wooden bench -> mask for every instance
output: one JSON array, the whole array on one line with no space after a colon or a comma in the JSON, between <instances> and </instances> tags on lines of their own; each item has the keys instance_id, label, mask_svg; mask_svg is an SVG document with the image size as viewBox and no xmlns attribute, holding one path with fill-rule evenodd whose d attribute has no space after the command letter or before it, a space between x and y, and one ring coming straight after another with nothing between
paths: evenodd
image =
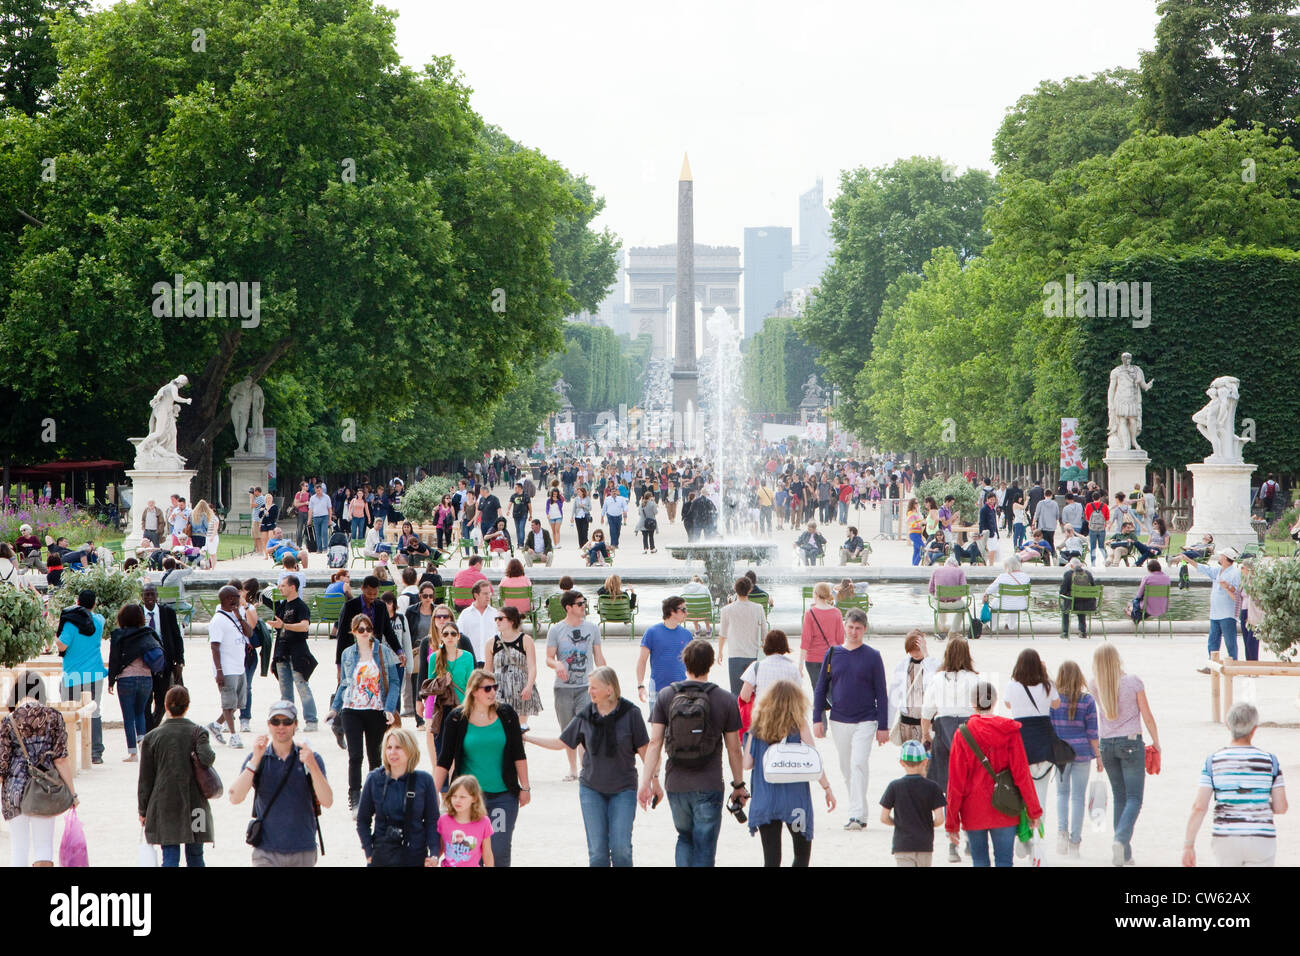
<instances>
[{"instance_id":1,"label":"wooden bench","mask_svg":"<svg viewBox=\"0 0 1300 956\"><path fill-rule=\"evenodd\" d=\"M49 693L52 684L61 690L62 673L62 662L30 661L13 668L0 668L0 700L7 702L11 695L16 673L20 672L39 673L45 686L47 704L60 713L64 719L68 742L68 751L73 773L91 764L92 752L91 720L97 710L90 691L83 691L79 701L61 701L59 693Z\"/></svg>"},{"instance_id":2,"label":"wooden bench","mask_svg":"<svg viewBox=\"0 0 1300 956\"><path fill-rule=\"evenodd\" d=\"M1233 678L1237 676L1283 676L1300 677L1300 663L1273 661L1239 661L1220 658L1220 652L1211 652L1209 661L1211 690L1211 718L1217 723L1222 722L1231 710L1234 702Z\"/></svg>"}]
</instances>

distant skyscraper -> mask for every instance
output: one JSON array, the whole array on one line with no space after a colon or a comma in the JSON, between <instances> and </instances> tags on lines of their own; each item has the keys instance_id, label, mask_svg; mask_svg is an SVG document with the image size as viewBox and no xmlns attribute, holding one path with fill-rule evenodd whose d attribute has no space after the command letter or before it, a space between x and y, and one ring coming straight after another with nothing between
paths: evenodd
<instances>
[{"instance_id":1,"label":"distant skyscraper","mask_svg":"<svg viewBox=\"0 0 1300 956\"><path fill-rule=\"evenodd\" d=\"M830 235L831 217L824 204L823 180L818 176L815 187L800 195L799 245L795 247L792 268L784 276L784 292L799 289L809 290L816 287L829 261L833 246Z\"/></svg>"},{"instance_id":2,"label":"distant skyscraper","mask_svg":"<svg viewBox=\"0 0 1300 956\"><path fill-rule=\"evenodd\" d=\"M788 227L769 226L744 228L744 337L749 338L761 331L764 318L779 305L785 295L784 276L792 267L792 230Z\"/></svg>"}]
</instances>

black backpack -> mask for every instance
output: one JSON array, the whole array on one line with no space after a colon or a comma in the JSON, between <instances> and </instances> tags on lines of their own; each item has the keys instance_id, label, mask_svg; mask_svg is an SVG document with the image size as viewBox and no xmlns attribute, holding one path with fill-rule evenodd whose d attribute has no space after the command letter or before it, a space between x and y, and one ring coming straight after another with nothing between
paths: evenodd
<instances>
[{"instance_id":1,"label":"black backpack","mask_svg":"<svg viewBox=\"0 0 1300 956\"><path fill-rule=\"evenodd\" d=\"M710 683L676 682L671 685L674 695L669 706L666 742L669 755L678 769L697 769L705 767L719 748L721 735L710 735L708 727L711 710L709 694L715 685Z\"/></svg>"}]
</instances>

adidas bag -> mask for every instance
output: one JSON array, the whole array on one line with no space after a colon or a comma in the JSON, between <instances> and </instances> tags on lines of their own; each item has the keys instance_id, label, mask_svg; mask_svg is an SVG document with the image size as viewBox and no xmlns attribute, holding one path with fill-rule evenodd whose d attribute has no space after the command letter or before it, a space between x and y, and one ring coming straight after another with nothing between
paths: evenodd
<instances>
[{"instance_id":1,"label":"adidas bag","mask_svg":"<svg viewBox=\"0 0 1300 956\"><path fill-rule=\"evenodd\" d=\"M814 747L800 742L778 742L770 745L765 752L763 762L763 778L770 784L802 783L819 781L823 773L822 761L818 752Z\"/></svg>"}]
</instances>

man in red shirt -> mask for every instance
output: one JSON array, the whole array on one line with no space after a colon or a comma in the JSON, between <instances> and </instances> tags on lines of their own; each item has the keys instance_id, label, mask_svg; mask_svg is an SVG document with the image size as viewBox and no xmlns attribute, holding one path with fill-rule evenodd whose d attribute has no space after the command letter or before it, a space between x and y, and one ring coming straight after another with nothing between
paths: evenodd
<instances>
[{"instance_id":1,"label":"man in red shirt","mask_svg":"<svg viewBox=\"0 0 1300 956\"><path fill-rule=\"evenodd\" d=\"M472 588L476 582L488 580L482 569L482 556L474 555L469 558L468 565L457 573L452 582L452 587L459 588ZM457 610L462 610L472 604L472 599L458 599L453 602Z\"/></svg>"}]
</instances>

